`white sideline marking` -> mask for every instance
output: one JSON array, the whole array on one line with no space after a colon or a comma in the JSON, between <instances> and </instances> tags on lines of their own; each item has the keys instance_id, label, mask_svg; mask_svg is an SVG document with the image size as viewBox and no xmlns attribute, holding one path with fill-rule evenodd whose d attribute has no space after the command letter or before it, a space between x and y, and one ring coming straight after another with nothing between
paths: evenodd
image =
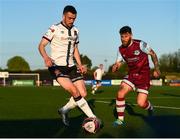
<instances>
[{"instance_id":1,"label":"white sideline marking","mask_svg":"<svg viewBox=\"0 0 180 139\"><path fill-rule=\"evenodd\" d=\"M180 110L180 108L179 107L175 107L161 106L155 106L153 105L154 108L158 108L167 109ZM101 103L110 104L111 102L106 101L102 101L96 100L95 102ZM137 107L137 104L133 104L131 105L136 105ZM129 104L129 103L128 102L128 104Z\"/></svg>"},{"instance_id":2,"label":"white sideline marking","mask_svg":"<svg viewBox=\"0 0 180 139\"><path fill-rule=\"evenodd\" d=\"M170 98L176 99L180 99L180 97L147 97L150 99L172 99ZM104 100L111 100L116 98L99 98L97 99ZM136 99L136 97L128 97L125 99Z\"/></svg>"}]
</instances>

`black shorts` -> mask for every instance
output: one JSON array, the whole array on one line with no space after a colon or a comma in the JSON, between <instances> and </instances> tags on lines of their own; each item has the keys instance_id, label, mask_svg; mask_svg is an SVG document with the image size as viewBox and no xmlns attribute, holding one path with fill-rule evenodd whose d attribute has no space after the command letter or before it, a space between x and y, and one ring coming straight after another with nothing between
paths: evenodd
<instances>
[{"instance_id":1,"label":"black shorts","mask_svg":"<svg viewBox=\"0 0 180 139\"><path fill-rule=\"evenodd\" d=\"M53 65L53 66L48 68L49 71L52 77L52 78L57 80L58 77L62 77L71 79L72 82L74 82L78 80L82 80L83 78L83 77L80 72L77 68L76 66L69 67L65 66L61 66Z\"/></svg>"}]
</instances>

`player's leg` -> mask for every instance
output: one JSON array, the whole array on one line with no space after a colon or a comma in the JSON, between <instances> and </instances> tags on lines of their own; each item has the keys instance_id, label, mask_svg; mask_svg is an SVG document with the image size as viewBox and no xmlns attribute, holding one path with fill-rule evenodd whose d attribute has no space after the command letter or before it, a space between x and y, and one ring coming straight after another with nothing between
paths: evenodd
<instances>
[{"instance_id":1,"label":"player's leg","mask_svg":"<svg viewBox=\"0 0 180 139\"><path fill-rule=\"evenodd\" d=\"M77 81L73 83L75 85L79 92L82 97L82 98L86 97L87 93L85 85L84 80L77 80ZM81 107L82 111L89 117L96 117L93 113L88 104L87 101L82 105L85 105Z\"/></svg>"},{"instance_id":2,"label":"player's leg","mask_svg":"<svg viewBox=\"0 0 180 139\"><path fill-rule=\"evenodd\" d=\"M137 102L138 106L139 106L144 109L147 110L148 110L149 115L152 116L153 112L153 107L149 100L148 99L148 91L147 90L137 89L139 90L137 98ZM144 93L145 92L147 93Z\"/></svg>"},{"instance_id":3,"label":"player's leg","mask_svg":"<svg viewBox=\"0 0 180 139\"><path fill-rule=\"evenodd\" d=\"M138 94L137 99L137 104L142 108L148 110L149 115L151 116L153 113L153 107L148 99L148 94L149 94L148 90L150 86L150 80L149 73L145 73L142 75L139 76L144 78L140 78L140 80L136 80L137 84L136 85Z\"/></svg>"},{"instance_id":4,"label":"player's leg","mask_svg":"<svg viewBox=\"0 0 180 139\"><path fill-rule=\"evenodd\" d=\"M54 66L48 68L49 71L52 77L57 80L58 83L66 90L72 94L70 95L76 96L74 97L78 97L78 91L75 90L77 90L76 87L74 87L70 79L69 80L70 76L68 74L68 68L66 67L60 67L56 65L52 65ZM66 105L59 109L58 108L58 113L62 115L62 120L64 124L68 126L69 124L69 122L67 112L71 109L75 107L76 107L77 104L76 103L73 98L69 98L71 99L66 103Z\"/></svg>"},{"instance_id":5,"label":"player's leg","mask_svg":"<svg viewBox=\"0 0 180 139\"><path fill-rule=\"evenodd\" d=\"M67 103L61 108L58 110L58 113L62 115L62 119L63 123L67 126L69 126L69 123L68 114L66 113L70 112L68 111L76 107L77 106L76 102L75 102L73 97L71 97ZM73 85L70 79L69 78L59 77L58 76L57 80L60 85L66 90L71 93L72 96L78 97L76 89Z\"/></svg>"},{"instance_id":6,"label":"player's leg","mask_svg":"<svg viewBox=\"0 0 180 139\"><path fill-rule=\"evenodd\" d=\"M75 85L79 92L81 96L85 98L87 95L86 87L84 81L85 80L78 80L72 83Z\"/></svg>"},{"instance_id":7,"label":"player's leg","mask_svg":"<svg viewBox=\"0 0 180 139\"><path fill-rule=\"evenodd\" d=\"M91 94L92 93L94 95L97 88L97 82L98 84L97 80L96 80L93 85L92 88Z\"/></svg>"},{"instance_id":8,"label":"player's leg","mask_svg":"<svg viewBox=\"0 0 180 139\"><path fill-rule=\"evenodd\" d=\"M87 93L85 85L84 80L78 80L72 83L75 85L79 92L81 96L85 98L87 95ZM72 95L71 98L70 98L68 103L62 108L67 112L72 109L76 107L77 105Z\"/></svg>"},{"instance_id":9,"label":"player's leg","mask_svg":"<svg viewBox=\"0 0 180 139\"><path fill-rule=\"evenodd\" d=\"M124 123L124 119L125 103L125 96L126 96L128 92L132 90L132 87L128 84L126 82L122 82L120 86L120 88L117 94L116 103L116 108L118 116L118 119L114 122L114 126L123 125Z\"/></svg>"},{"instance_id":10,"label":"player's leg","mask_svg":"<svg viewBox=\"0 0 180 139\"><path fill-rule=\"evenodd\" d=\"M96 91L97 90L101 87L101 81L98 81L97 87Z\"/></svg>"},{"instance_id":11,"label":"player's leg","mask_svg":"<svg viewBox=\"0 0 180 139\"><path fill-rule=\"evenodd\" d=\"M58 81L64 89L68 91L72 95L75 102L80 109L89 117L96 117L92 112L86 100L81 96L79 91L76 86L72 83L70 79L66 78L58 78Z\"/></svg>"},{"instance_id":12,"label":"player's leg","mask_svg":"<svg viewBox=\"0 0 180 139\"><path fill-rule=\"evenodd\" d=\"M101 85L101 82L98 80L96 80L96 85L92 88L92 92L90 93L94 94L95 94L95 93Z\"/></svg>"},{"instance_id":13,"label":"player's leg","mask_svg":"<svg viewBox=\"0 0 180 139\"><path fill-rule=\"evenodd\" d=\"M92 82L92 92L96 86L97 82L95 81L96 82Z\"/></svg>"}]
</instances>

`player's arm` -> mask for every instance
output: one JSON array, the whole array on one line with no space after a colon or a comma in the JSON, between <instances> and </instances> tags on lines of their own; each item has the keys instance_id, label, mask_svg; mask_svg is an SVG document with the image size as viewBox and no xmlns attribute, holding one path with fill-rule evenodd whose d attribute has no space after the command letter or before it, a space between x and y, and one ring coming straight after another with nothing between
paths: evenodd
<instances>
[{"instance_id":1,"label":"player's arm","mask_svg":"<svg viewBox=\"0 0 180 139\"><path fill-rule=\"evenodd\" d=\"M52 60L48 55L46 52L45 48L49 42L49 41L43 38L41 39L43 40L41 40L38 48L41 55L44 60L45 64L47 67L51 67L52 65Z\"/></svg>"},{"instance_id":2,"label":"player's arm","mask_svg":"<svg viewBox=\"0 0 180 139\"><path fill-rule=\"evenodd\" d=\"M121 66L123 63L121 61L117 61L114 65L113 63L112 70L112 72L116 72Z\"/></svg>"},{"instance_id":3,"label":"player's arm","mask_svg":"<svg viewBox=\"0 0 180 139\"><path fill-rule=\"evenodd\" d=\"M94 76L95 81L96 80L97 74L96 70L93 74Z\"/></svg>"},{"instance_id":4,"label":"player's arm","mask_svg":"<svg viewBox=\"0 0 180 139\"><path fill-rule=\"evenodd\" d=\"M119 49L117 52L117 56L115 64L113 64L112 68L112 72L116 72L121 66L123 63L123 59L119 52Z\"/></svg>"},{"instance_id":5,"label":"player's arm","mask_svg":"<svg viewBox=\"0 0 180 139\"><path fill-rule=\"evenodd\" d=\"M74 50L74 57L77 63L77 66L81 72L82 73L86 73L87 72L87 68L86 67L82 65L79 51L77 45L77 43Z\"/></svg>"},{"instance_id":6,"label":"player's arm","mask_svg":"<svg viewBox=\"0 0 180 139\"><path fill-rule=\"evenodd\" d=\"M149 46L146 42L142 41L140 43L140 47L142 51L151 56L152 61L154 65L154 70L153 74L155 78L156 76L156 78L160 76L161 73L160 72L158 63L158 59L156 54L152 48L150 47Z\"/></svg>"},{"instance_id":7,"label":"player's arm","mask_svg":"<svg viewBox=\"0 0 180 139\"><path fill-rule=\"evenodd\" d=\"M155 78L159 77L161 73L160 72L158 61L158 59L156 53L155 54L154 50L151 49L149 52L149 54L151 57L152 61L154 65L154 72L153 73L154 77L157 77Z\"/></svg>"},{"instance_id":8,"label":"player's arm","mask_svg":"<svg viewBox=\"0 0 180 139\"><path fill-rule=\"evenodd\" d=\"M48 55L46 52L45 48L50 41L52 40L55 33L55 29L56 29L55 25L52 25L43 36L41 42L40 40L39 47L38 48L40 53L44 60L45 64L47 67L51 67L53 65L53 61Z\"/></svg>"}]
</instances>

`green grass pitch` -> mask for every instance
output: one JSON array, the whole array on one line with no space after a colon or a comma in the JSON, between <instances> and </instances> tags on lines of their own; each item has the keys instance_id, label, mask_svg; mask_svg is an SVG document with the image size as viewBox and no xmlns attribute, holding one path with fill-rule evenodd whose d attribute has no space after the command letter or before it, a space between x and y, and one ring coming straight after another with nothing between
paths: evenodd
<instances>
[{"instance_id":1,"label":"green grass pitch","mask_svg":"<svg viewBox=\"0 0 180 139\"><path fill-rule=\"evenodd\" d=\"M77 107L69 112L70 120L70 127L64 127L61 121L61 117L57 113L57 109L61 107L68 101L69 95L66 91L59 87L0 87L0 137L67 137L71 138L74 137L102 138L133 137L180 137L180 87L171 87L167 86L157 87L151 87L150 91L149 98L151 102L155 107L154 117L150 118L145 110L143 110L136 105L136 93L131 92L127 95L126 100L125 120L126 124L124 127L113 127L113 122L116 118L115 105L115 99L118 88L118 86L102 87L99 90L96 95L91 95L90 90L91 92L90 86L87 86L88 95L86 99L87 99L90 106L94 112L103 122L103 127L100 131L95 134L89 134L84 132L81 127L82 122L85 116Z\"/></svg>"}]
</instances>

